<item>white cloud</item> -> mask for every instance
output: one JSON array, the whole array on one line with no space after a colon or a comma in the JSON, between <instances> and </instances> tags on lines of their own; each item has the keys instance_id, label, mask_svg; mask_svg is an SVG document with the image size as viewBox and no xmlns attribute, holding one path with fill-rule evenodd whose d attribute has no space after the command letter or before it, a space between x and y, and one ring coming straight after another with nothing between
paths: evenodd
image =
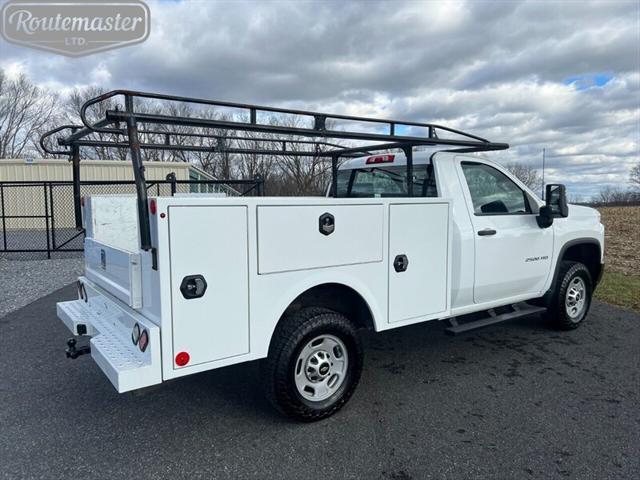
<instances>
[{"instance_id":1,"label":"white cloud","mask_svg":"<svg viewBox=\"0 0 640 480\"><path fill-rule=\"evenodd\" d=\"M108 88L131 88L236 101L284 105L354 114L437 122L511 144L514 148L494 155L502 161L521 161L539 166L543 147L547 150L548 180L567 182L570 191L587 196L605 185L624 185L633 162L639 161L640 123L640 3L633 1L573 2L428 1L354 2L150 2L152 25L150 38L141 45L73 60L0 42L0 66L11 71L23 71L42 84L64 90L91 83Z\"/></svg>"}]
</instances>

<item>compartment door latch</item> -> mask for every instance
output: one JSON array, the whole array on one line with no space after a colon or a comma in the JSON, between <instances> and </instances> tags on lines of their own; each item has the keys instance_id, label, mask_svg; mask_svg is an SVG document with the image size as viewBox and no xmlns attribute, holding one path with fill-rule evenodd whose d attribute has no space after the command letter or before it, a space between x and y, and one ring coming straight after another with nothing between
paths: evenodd
<instances>
[{"instance_id":1,"label":"compartment door latch","mask_svg":"<svg viewBox=\"0 0 640 480\"><path fill-rule=\"evenodd\" d=\"M335 228L335 217L331 214L325 211L319 218L319 232L324 235L327 236L334 232Z\"/></svg>"},{"instance_id":2,"label":"compartment door latch","mask_svg":"<svg viewBox=\"0 0 640 480\"><path fill-rule=\"evenodd\" d=\"M403 254L400 254L395 257L393 264L395 271L399 273L402 272L406 271L408 266L409 261L407 256Z\"/></svg>"},{"instance_id":3,"label":"compartment door latch","mask_svg":"<svg viewBox=\"0 0 640 480\"><path fill-rule=\"evenodd\" d=\"M207 284L203 276L198 274L199 275L191 275L184 277L181 283L180 290L182 294L185 299L193 299L202 297L205 293L207 288Z\"/></svg>"}]
</instances>

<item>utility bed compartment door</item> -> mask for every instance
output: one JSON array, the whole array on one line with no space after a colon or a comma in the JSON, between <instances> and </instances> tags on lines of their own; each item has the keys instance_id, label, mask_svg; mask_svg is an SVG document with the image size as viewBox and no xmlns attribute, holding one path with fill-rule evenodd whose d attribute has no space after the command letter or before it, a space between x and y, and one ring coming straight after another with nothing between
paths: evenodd
<instances>
[{"instance_id":1,"label":"utility bed compartment door","mask_svg":"<svg viewBox=\"0 0 640 480\"><path fill-rule=\"evenodd\" d=\"M264 274L376 262L381 262L383 254L384 208L383 204L342 205L322 204L318 205L289 205L257 206L258 224L258 274ZM323 232L321 226L322 219L327 219L331 227Z\"/></svg>"},{"instance_id":2,"label":"utility bed compartment door","mask_svg":"<svg viewBox=\"0 0 640 480\"><path fill-rule=\"evenodd\" d=\"M174 369L189 367L242 354L249 353L248 260L247 206L168 206L170 253L173 351ZM201 275L206 283L204 294L196 298L186 298L182 288L185 278ZM174 361L179 351L188 353L190 360L184 367L178 367Z\"/></svg>"},{"instance_id":3,"label":"utility bed compartment door","mask_svg":"<svg viewBox=\"0 0 640 480\"><path fill-rule=\"evenodd\" d=\"M389 323L400 322L422 321L443 316L449 309L449 239L449 203L430 203L426 204L390 204L389 249Z\"/></svg>"}]
</instances>

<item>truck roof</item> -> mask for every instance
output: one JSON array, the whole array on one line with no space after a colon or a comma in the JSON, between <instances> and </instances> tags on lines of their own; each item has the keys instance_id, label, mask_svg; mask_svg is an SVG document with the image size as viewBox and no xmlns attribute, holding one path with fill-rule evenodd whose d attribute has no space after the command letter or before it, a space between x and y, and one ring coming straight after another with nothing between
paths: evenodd
<instances>
[{"instance_id":1,"label":"truck roof","mask_svg":"<svg viewBox=\"0 0 640 480\"><path fill-rule=\"evenodd\" d=\"M343 170L361 168L370 168L379 163L389 166L406 166L406 155L401 152L380 152L373 154L360 157L347 159L340 164L339 170ZM420 165L429 164L432 154L439 152L448 152L440 148L423 148L425 149L413 151L413 165ZM392 157L392 159L386 158L383 159L379 157ZM376 161L376 157L378 157L378 161Z\"/></svg>"}]
</instances>

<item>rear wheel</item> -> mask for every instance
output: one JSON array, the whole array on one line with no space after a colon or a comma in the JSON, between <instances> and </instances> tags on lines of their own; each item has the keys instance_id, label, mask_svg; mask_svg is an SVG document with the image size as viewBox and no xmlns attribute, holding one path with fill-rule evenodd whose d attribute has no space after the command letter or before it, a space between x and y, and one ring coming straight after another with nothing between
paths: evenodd
<instances>
[{"instance_id":1,"label":"rear wheel","mask_svg":"<svg viewBox=\"0 0 640 480\"><path fill-rule=\"evenodd\" d=\"M591 304L592 294L592 282L590 273L586 266L578 262L563 261L561 265L557 285L558 285L556 294L549 307L548 316L554 326L563 330L569 330L577 328L583 322L587 315Z\"/></svg>"},{"instance_id":2,"label":"rear wheel","mask_svg":"<svg viewBox=\"0 0 640 480\"><path fill-rule=\"evenodd\" d=\"M341 314L324 308L311 307L303 309L288 316L281 321L274 334L267 359L262 363L261 376L266 395L273 405L285 414L303 421L313 421L328 417L340 409L349 399L356 387L362 370L363 356L360 340L355 328L349 320Z\"/></svg>"}]
</instances>

